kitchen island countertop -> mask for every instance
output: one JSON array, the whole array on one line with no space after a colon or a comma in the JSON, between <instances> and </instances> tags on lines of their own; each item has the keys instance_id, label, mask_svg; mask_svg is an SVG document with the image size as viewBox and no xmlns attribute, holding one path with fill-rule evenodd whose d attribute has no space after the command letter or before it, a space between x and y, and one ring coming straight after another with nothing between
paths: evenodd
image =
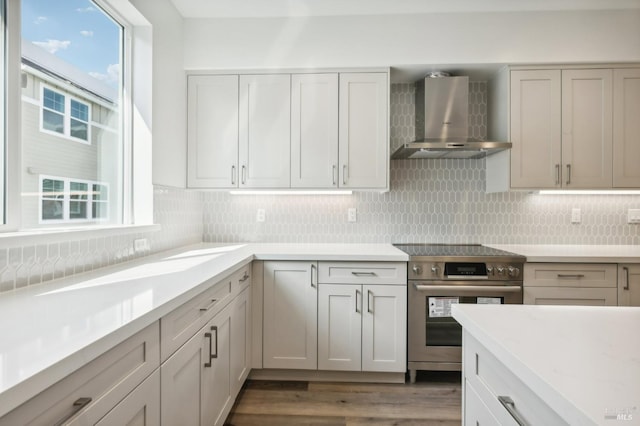
<instances>
[{"instance_id":1,"label":"kitchen island countertop","mask_svg":"<svg viewBox=\"0 0 640 426\"><path fill-rule=\"evenodd\" d=\"M520 379L551 408L570 424L591 425L615 423L604 417L621 414L631 415L624 424L640 424L640 340L636 337L640 320L640 307L537 306L517 305L485 305L459 304L452 307L453 317L506 367Z\"/></svg>"}]
</instances>

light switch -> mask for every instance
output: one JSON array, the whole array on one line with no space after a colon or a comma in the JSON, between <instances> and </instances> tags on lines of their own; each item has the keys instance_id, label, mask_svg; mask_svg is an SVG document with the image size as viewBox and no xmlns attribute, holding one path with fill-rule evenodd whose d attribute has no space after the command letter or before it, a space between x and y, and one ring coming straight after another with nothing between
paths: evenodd
<instances>
[{"instance_id":1,"label":"light switch","mask_svg":"<svg viewBox=\"0 0 640 426\"><path fill-rule=\"evenodd\" d=\"M265 222L266 215L265 213L265 209L259 208L258 210L257 208L256 221L259 222Z\"/></svg>"},{"instance_id":2,"label":"light switch","mask_svg":"<svg viewBox=\"0 0 640 426\"><path fill-rule=\"evenodd\" d=\"M351 222L356 222L357 220L357 212L356 208L349 208L348 211L348 221Z\"/></svg>"},{"instance_id":3,"label":"light switch","mask_svg":"<svg viewBox=\"0 0 640 426\"><path fill-rule=\"evenodd\" d=\"M581 222L581 209L579 208L573 208L571 214L571 223L576 224L582 223Z\"/></svg>"},{"instance_id":4,"label":"light switch","mask_svg":"<svg viewBox=\"0 0 640 426\"><path fill-rule=\"evenodd\" d=\"M631 224L640 224L640 209L628 209L628 223Z\"/></svg>"}]
</instances>

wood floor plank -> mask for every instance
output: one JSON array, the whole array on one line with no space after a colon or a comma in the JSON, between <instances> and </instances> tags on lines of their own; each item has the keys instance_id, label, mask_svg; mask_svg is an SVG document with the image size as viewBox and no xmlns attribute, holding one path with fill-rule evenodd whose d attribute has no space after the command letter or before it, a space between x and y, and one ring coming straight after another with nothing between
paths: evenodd
<instances>
[{"instance_id":1,"label":"wood floor plank","mask_svg":"<svg viewBox=\"0 0 640 426\"><path fill-rule=\"evenodd\" d=\"M344 417L316 416L299 416L277 415L256 415L232 413L227 420L226 426L346 426L347 424Z\"/></svg>"}]
</instances>

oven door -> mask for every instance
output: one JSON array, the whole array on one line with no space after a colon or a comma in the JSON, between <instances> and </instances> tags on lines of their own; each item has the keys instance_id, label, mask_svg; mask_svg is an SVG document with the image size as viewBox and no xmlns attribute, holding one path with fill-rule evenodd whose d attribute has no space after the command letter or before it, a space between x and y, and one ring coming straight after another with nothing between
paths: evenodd
<instances>
[{"instance_id":1,"label":"oven door","mask_svg":"<svg viewBox=\"0 0 640 426\"><path fill-rule=\"evenodd\" d=\"M485 281L481 283L474 281L414 281L409 283L408 302L408 353L409 369L431 370L459 370L461 365L462 328L451 315L451 305L457 303L481 303L522 304L522 287L521 282L500 281Z\"/></svg>"}]
</instances>

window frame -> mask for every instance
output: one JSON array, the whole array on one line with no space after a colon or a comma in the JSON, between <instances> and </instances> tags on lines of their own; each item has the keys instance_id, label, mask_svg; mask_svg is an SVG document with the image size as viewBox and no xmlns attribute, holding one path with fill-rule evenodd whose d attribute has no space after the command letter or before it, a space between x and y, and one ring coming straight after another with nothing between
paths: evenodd
<instances>
[{"instance_id":1,"label":"window frame","mask_svg":"<svg viewBox=\"0 0 640 426\"><path fill-rule=\"evenodd\" d=\"M38 224L52 224L97 223L109 221L110 217L109 213L110 197L110 190L108 182L94 181L90 180L48 175L39 175L38 180L39 184L38 219ZM62 215L62 219L43 219L43 201L46 199L55 199L53 198L46 198L43 189L43 184L45 180L63 181ZM71 218L71 204L74 200L71 198L72 194L71 187L71 183L75 183L87 185L87 197L83 200L86 204L86 217L82 218ZM93 218L93 205L95 200L93 198L93 185L101 185L107 188L107 200L103 203L107 205L106 216L98 218Z\"/></svg>"},{"instance_id":2,"label":"window frame","mask_svg":"<svg viewBox=\"0 0 640 426\"><path fill-rule=\"evenodd\" d=\"M79 98L63 90L56 88L48 83L40 82L40 102L39 106L40 110L40 132L50 135L59 137L88 145L91 145L91 135L92 119L91 104L83 101ZM87 107L87 116L88 120L84 122L87 126L87 140L80 138L71 135L71 120L83 121L72 116L71 105L72 100ZM44 128L44 113L46 110L55 114L62 115L63 119L63 131L62 133ZM60 112L45 106L44 98L45 90L48 90L56 94L64 97L64 111Z\"/></svg>"}]
</instances>

